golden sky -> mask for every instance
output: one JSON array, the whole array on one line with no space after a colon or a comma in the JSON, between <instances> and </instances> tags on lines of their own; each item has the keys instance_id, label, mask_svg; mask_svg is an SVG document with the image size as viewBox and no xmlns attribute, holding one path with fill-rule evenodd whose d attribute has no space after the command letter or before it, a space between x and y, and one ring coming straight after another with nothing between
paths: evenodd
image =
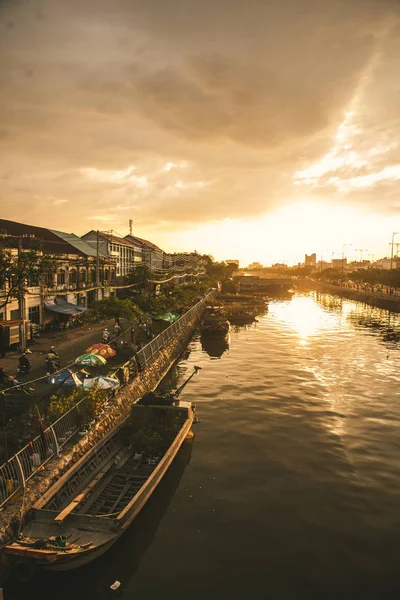
<instances>
[{"instance_id":1,"label":"golden sky","mask_svg":"<svg viewBox=\"0 0 400 600\"><path fill-rule=\"evenodd\" d=\"M330 258L341 253L343 243L353 243L346 253L355 258L360 248L367 254L388 255L392 231L400 230L400 125L399 121L400 75L400 2L391 0L0 0L0 217L84 234L88 229L112 229L124 235L132 218L136 235L148 237L168 251L195 249L222 258L239 258L243 262L298 262L307 251Z\"/></svg>"}]
</instances>

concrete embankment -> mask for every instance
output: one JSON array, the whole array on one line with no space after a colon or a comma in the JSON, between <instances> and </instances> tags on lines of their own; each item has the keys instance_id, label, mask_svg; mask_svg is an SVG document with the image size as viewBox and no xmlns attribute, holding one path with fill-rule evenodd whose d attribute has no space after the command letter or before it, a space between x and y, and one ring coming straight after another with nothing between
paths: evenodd
<instances>
[{"instance_id":1,"label":"concrete embankment","mask_svg":"<svg viewBox=\"0 0 400 600\"><path fill-rule=\"evenodd\" d=\"M33 505L50 486L108 433L117 428L128 418L132 404L143 396L147 392L155 389L177 359L187 344L202 313L198 311L173 339L150 360L146 364L130 383L125 386L121 390L110 403L103 417L99 418L97 422L86 436L69 447L64 449L63 454L59 457L52 458L45 466L43 470L27 481L24 493L18 493L4 506L0 516L0 545L4 545L18 533L21 521Z\"/></svg>"},{"instance_id":2,"label":"concrete embankment","mask_svg":"<svg viewBox=\"0 0 400 600\"><path fill-rule=\"evenodd\" d=\"M395 312L400 312L400 297L393 297L393 296L361 291L310 279L304 279L296 281L296 289L301 291L308 290L314 290L362 302L369 305Z\"/></svg>"}]
</instances>

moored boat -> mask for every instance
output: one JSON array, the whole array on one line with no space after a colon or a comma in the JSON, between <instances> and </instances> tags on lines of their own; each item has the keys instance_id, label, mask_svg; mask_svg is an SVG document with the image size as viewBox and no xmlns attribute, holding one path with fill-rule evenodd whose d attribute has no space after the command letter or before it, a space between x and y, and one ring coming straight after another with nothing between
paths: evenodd
<instances>
[{"instance_id":1,"label":"moored boat","mask_svg":"<svg viewBox=\"0 0 400 600\"><path fill-rule=\"evenodd\" d=\"M34 506L19 537L4 548L5 555L12 561L12 573L19 578L27 581L38 568L66 571L85 565L106 552L126 530L139 513L162 479L187 437L191 436L191 427L194 420L194 408L190 403L178 401L175 396L176 404L163 406L133 404L130 422L107 435L104 439L82 458L47 491Z\"/></svg>"},{"instance_id":2,"label":"moored boat","mask_svg":"<svg viewBox=\"0 0 400 600\"><path fill-rule=\"evenodd\" d=\"M223 307L216 307L210 306L206 308L200 327L201 335L208 337L223 337L227 336L230 330L230 324L226 317L225 311Z\"/></svg>"}]
</instances>

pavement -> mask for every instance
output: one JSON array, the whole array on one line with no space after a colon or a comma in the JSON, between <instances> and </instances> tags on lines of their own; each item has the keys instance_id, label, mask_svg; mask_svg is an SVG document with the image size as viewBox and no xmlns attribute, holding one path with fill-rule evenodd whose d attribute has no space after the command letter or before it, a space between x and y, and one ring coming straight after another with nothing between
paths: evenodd
<instances>
[{"instance_id":1,"label":"pavement","mask_svg":"<svg viewBox=\"0 0 400 600\"><path fill-rule=\"evenodd\" d=\"M18 376L18 381L30 381L46 374L45 365L45 358L49 349L53 344L60 357L60 363L62 367L70 364L92 344L101 342L102 331L106 326L111 331L113 331L114 320L109 320L101 323L85 324L80 327L65 331L44 333L32 343L28 345L29 350L33 353L28 356L31 362L31 369L29 374L24 376ZM0 358L0 365L3 366L5 371L15 376L19 365L19 359L22 354L18 351L14 352L8 352L6 358ZM124 330L128 327L128 322L120 324Z\"/></svg>"},{"instance_id":2,"label":"pavement","mask_svg":"<svg viewBox=\"0 0 400 600\"><path fill-rule=\"evenodd\" d=\"M72 364L79 355L83 354L88 346L101 342L102 331L106 327L113 332L114 320L91 324L86 324L74 329L61 332L44 334L28 346L32 353L28 355L32 365L29 374L17 377L18 382L25 383L35 381L31 385L5 392L5 416L9 418L25 412L32 403L39 402L49 397L54 393L53 386L48 386L43 378L47 375L45 360L49 349L53 344L60 357L60 368L65 367ZM7 373L16 376L21 352L8 352L6 358L0 359L0 364ZM132 354L132 350L119 345L116 358L106 361L110 368L115 367L128 359ZM121 326L123 334L119 340L130 342L129 323L125 320L121 320Z\"/></svg>"}]
</instances>

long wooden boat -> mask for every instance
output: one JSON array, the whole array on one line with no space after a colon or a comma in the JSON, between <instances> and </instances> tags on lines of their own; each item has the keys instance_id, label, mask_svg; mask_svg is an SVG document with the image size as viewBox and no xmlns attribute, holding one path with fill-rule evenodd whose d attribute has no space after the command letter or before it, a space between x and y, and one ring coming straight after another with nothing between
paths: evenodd
<instances>
[{"instance_id":1,"label":"long wooden boat","mask_svg":"<svg viewBox=\"0 0 400 600\"><path fill-rule=\"evenodd\" d=\"M106 552L127 529L149 499L171 464L186 438L191 436L191 429L194 419L194 407L189 403L180 401L177 406L144 406L137 404L132 407L131 421L134 432L140 432L143 427L151 428L153 424L162 425L169 434L168 447L162 455L154 456L147 450L138 453L137 443L127 436L126 428L119 428L117 432L111 432L50 488L34 506L19 538L5 547L4 552L12 562L12 572L16 577L26 580L32 576L37 568L65 571L85 565ZM146 448L146 437L139 438Z\"/></svg>"}]
</instances>

